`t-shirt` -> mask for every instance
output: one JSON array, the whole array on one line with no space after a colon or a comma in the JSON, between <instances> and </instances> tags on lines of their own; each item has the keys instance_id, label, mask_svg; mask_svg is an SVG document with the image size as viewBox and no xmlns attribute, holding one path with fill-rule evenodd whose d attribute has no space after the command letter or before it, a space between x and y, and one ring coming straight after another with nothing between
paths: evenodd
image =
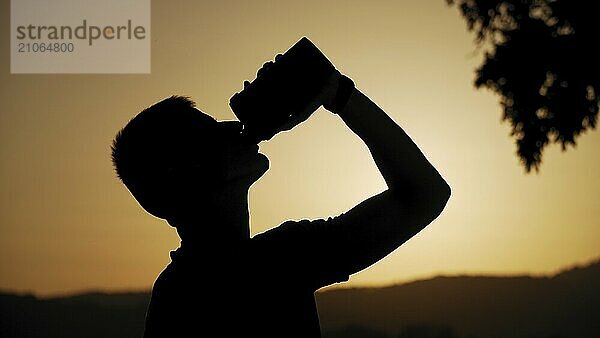
<instances>
[{"instance_id":1,"label":"t-shirt","mask_svg":"<svg viewBox=\"0 0 600 338\"><path fill-rule=\"evenodd\" d=\"M172 261L159 276L154 285L150 304L147 312L145 337L320 337L320 328L314 293L317 289L334 283L348 280L353 268L345 265L336 241L339 231L337 224L343 217L316 220L288 221L275 228L255 236L230 252L218 254L201 250L188 250L184 245L171 253Z\"/></svg>"}]
</instances>

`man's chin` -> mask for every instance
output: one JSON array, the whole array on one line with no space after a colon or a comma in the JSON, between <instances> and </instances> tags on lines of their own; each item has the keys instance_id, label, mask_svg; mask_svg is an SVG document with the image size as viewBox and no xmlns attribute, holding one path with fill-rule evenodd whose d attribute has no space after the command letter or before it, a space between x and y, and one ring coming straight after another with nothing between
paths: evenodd
<instances>
[{"instance_id":1,"label":"man's chin","mask_svg":"<svg viewBox=\"0 0 600 338\"><path fill-rule=\"evenodd\" d=\"M249 160L242 163L238 163L237 168L231 175L228 180L230 182L247 182L248 186L250 186L267 172L269 168L269 160L263 153L258 153Z\"/></svg>"},{"instance_id":2,"label":"man's chin","mask_svg":"<svg viewBox=\"0 0 600 338\"><path fill-rule=\"evenodd\" d=\"M268 171L270 163L268 158L263 154L258 152L257 156L257 160L255 162L255 166L252 168L255 175L255 177L252 182L253 183L261 177Z\"/></svg>"}]
</instances>

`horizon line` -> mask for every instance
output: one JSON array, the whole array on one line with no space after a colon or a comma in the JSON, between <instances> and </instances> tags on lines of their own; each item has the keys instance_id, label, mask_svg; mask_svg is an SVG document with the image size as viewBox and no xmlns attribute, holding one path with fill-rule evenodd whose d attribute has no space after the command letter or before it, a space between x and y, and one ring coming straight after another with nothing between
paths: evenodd
<instances>
[{"instance_id":1,"label":"horizon line","mask_svg":"<svg viewBox=\"0 0 600 338\"><path fill-rule=\"evenodd\" d=\"M548 278L550 279L570 271L587 268L600 263L600 256L583 263L576 263L557 269L553 272L543 273L508 273L504 274L500 273L489 273L485 272L481 273L448 273L438 272L426 276L414 278L404 281L399 281L390 283L372 284L345 286L346 283L341 283L335 284L319 289L318 293L341 290L372 289L378 289L394 287L419 282L431 280L438 278L459 278L463 277L474 278ZM0 295L11 295L25 297L32 297L38 300L48 300L66 298L70 298L87 295L118 295L151 293L152 286L145 288L141 287L117 289L87 288L78 290L45 294L41 294L31 291L16 291L4 288L0 288Z\"/></svg>"}]
</instances>

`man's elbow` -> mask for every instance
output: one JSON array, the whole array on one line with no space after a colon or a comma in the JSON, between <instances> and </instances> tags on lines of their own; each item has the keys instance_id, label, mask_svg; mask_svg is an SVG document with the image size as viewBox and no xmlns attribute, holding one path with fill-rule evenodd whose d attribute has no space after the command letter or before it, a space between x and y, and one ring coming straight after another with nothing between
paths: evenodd
<instances>
[{"instance_id":1,"label":"man's elbow","mask_svg":"<svg viewBox=\"0 0 600 338\"><path fill-rule=\"evenodd\" d=\"M441 214L450 198L451 194L451 189L447 182L440 178L439 182L416 186L408 187L404 189L390 189L390 192L397 198L399 203L406 207L413 216L419 218L426 226Z\"/></svg>"},{"instance_id":2,"label":"man's elbow","mask_svg":"<svg viewBox=\"0 0 600 338\"><path fill-rule=\"evenodd\" d=\"M422 219L428 224L438 217L441 214L450 198L451 194L451 187L443 180L440 182L421 189L421 191L415 193L415 196L419 196L414 200L413 205L415 212L419 214Z\"/></svg>"},{"instance_id":3,"label":"man's elbow","mask_svg":"<svg viewBox=\"0 0 600 338\"><path fill-rule=\"evenodd\" d=\"M435 218L441 214L450 198L451 194L451 189L449 185L448 185L446 181L442 180L442 182L435 187L432 191L431 197L427 204L429 204L428 208L432 214L433 218Z\"/></svg>"},{"instance_id":4,"label":"man's elbow","mask_svg":"<svg viewBox=\"0 0 600 338\"><path fill-rule=\"evenodd\" d=\"M439 192L438 195L438 202L440 205L440 213L442 209L443 210L449 200L451 196L451 189L447 182L443 181Z\"/></svg>"}]
</instances>

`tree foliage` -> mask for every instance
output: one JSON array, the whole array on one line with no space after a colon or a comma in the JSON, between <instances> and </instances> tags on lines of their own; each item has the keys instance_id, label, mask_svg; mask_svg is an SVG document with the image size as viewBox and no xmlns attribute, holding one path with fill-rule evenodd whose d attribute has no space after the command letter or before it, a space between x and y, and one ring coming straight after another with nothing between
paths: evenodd
<instances>
[{"instance_id":1,"label":"tree foliage","mask_svg":"<svg viewBox=\"0 0 600 338\"><path fill-rule=\"evenodd\" d=\"M600 77L598 56L595 51L600 33L594 1L571 0L447 0L448 4L457 6L466 20L468 29L476 34L477 45L486 49L484 62L476 71L475 86L487 88L498 94L504 111L502 119L510 122L517 147L517 154L527 171L538 170L542 160L542 150L550 143L560 143L564 152L569 144L575 147L577 137L583 132L596 126L600 99Z\"/></svg>"}]
</instances>

